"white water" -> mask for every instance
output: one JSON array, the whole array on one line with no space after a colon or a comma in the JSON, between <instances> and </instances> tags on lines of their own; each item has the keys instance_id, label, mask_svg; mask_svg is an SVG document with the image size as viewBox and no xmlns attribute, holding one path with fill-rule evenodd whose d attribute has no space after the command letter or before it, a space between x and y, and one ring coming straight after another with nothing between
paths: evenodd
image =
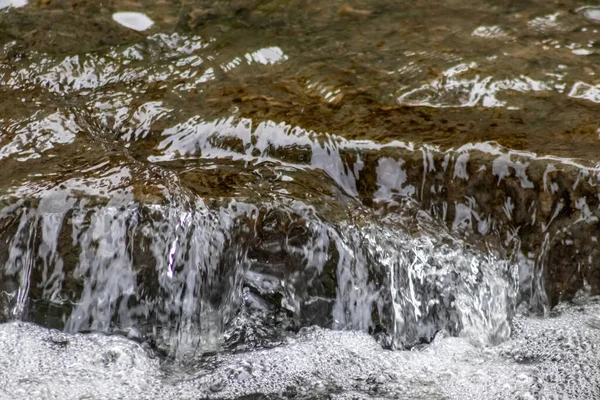
<instances>
[{"instance_id":1,"label":"white water","mask_svg":"<svg viewBox=\"0 0 600 400\"><path fill-rule=\"evenodd\" d=\"M0 325L0 397L7 399L100 399L109 398L132 399L171 399L226 398L260 394L274 398L316 398L320 396L337 399L570 399L596 398L600 385L600 305L593 299L583 304L560 307L556 317L543 319L519 315L514 322L516 328L511 339L496 347L478 347L465 339L439 335L431 345L416 350L403 352L382 350L373 338L364 333L310 328L288 338L281 346L271 349L235 354L220 353L194 365L172 367L152 357L138 344L119 336L68 334L18 322Z\"/></svg>"}]
</instances>

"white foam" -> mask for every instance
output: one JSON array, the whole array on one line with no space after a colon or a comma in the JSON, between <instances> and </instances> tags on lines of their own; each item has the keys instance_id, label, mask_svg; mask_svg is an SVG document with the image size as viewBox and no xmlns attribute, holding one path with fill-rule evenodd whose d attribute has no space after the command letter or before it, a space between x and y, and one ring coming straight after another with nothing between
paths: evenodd
<instances>
[{"instance_id":1,"label":"white foam","mask_svg":"<svg viewBox=\"0 0 600 400\"><path fill-rule=\"evenodd\" d=\"M2 9L12 7L17 8L24 7L29 2L26 0L0 0L0 9Z\"/></svg>"},{"instance_id":2,"label":"white foam","mask_svg":"<svg viewBox=\"0 0 600 400\"><path fill-rule=\"evenodd\" d=\"M130 29L138 31L144 31L150 28L154 23L149 17L142 13L136 12L118 12L113 14L113 20L118 23Z\"/></svg>"},{"instance_id":3,"label":"white foam","mask_svg":"<svg viewBox=\"0 0 600 400\"><path fill-rule=\"evenodd\" d=\"M163 366L139 345L122 337L93 334L66 334L21 322L0 325L0 397L13 399L46 398L74 399L83 397L92 399L113 398L132 399L171 398L186 399L209 398L229 398L261 394L277 398L288 397L314 398L320 396L341 399L397 398L494 399L568 398L572 399L595 398L595 391L600 383L600 324L597 316L600 311L598 301L582 305L559 305L557 315L552 318L518 316L514 321L515 331L511 340L497 347L476 347L464 339L439 335L431 345L415 351L389 351L381 349L374 339L365 333L309 328L290 338L281 346L266 350L234 354L221 353L184 367L179 365Z\"/></svg>"}]
</instances>

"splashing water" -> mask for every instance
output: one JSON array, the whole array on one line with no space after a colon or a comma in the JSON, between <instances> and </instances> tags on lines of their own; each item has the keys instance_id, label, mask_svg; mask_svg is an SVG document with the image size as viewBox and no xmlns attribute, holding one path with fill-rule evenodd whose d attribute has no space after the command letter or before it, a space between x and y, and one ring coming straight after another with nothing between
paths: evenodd
<instances>
[{"instance_id":1,"label":"splashing water","mask_svg":"<svg viewBox=\"0 0 600 400\"><path fill-rule=\"evenodd\" d=\"M96 397L149 398L272 398L500 398L593 397L596 323L594 295L600 293L598 235L600 219L597 62L597 8L581 3L450 1L432 8L430 1L333 1L326 4L248 0L101 4L85 1L0 2L0 329L0 398L81 398L97 382ZM543 350L532 337L547 329L551 332ZM574 362L579 344L588 350L588 362ZM563 359L586 373L556 370ZM579 390L567 380L576 374Z\"/></svg>"}]
</instances>

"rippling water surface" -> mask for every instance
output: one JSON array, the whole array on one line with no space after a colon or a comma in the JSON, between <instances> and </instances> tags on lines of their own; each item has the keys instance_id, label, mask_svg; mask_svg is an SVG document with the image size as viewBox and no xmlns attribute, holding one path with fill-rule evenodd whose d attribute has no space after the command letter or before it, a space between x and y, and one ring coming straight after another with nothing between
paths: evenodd
<instances>
[{"instance_id":1,"label":"rippling water surface","mask_svg":"<svg viewBox=\"0 0 600 400\"><path fill-rule=\"evenodd\" d=\"M520 0L412 1L181 0L173 1L0 0L0 322L0 395L9 398L430 398L434 399L593 398L599 396L597 296L600 291L600 124L598 117L600 98L600 7L589 2Z\"/></svg>"}]
</instances>

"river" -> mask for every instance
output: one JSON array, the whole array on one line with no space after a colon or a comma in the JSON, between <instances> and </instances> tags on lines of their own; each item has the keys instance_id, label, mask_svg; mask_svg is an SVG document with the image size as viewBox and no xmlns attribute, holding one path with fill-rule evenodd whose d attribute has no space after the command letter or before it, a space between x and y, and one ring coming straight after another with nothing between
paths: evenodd
<instances>
[{"instance_id":1,"label":"river","mask_svg":"<svg viewBox=\"0 0 600 400\"><path fill-rule=\"evenodd\" d=\"M586 1L496 0L331 0L154 0L0 0L0 397L8 399L231 399L370 399L583 399L600 398L598 294L600 290L600 123L597 118L600 100L600 7Z\"/></svg>"}]
</instances>

